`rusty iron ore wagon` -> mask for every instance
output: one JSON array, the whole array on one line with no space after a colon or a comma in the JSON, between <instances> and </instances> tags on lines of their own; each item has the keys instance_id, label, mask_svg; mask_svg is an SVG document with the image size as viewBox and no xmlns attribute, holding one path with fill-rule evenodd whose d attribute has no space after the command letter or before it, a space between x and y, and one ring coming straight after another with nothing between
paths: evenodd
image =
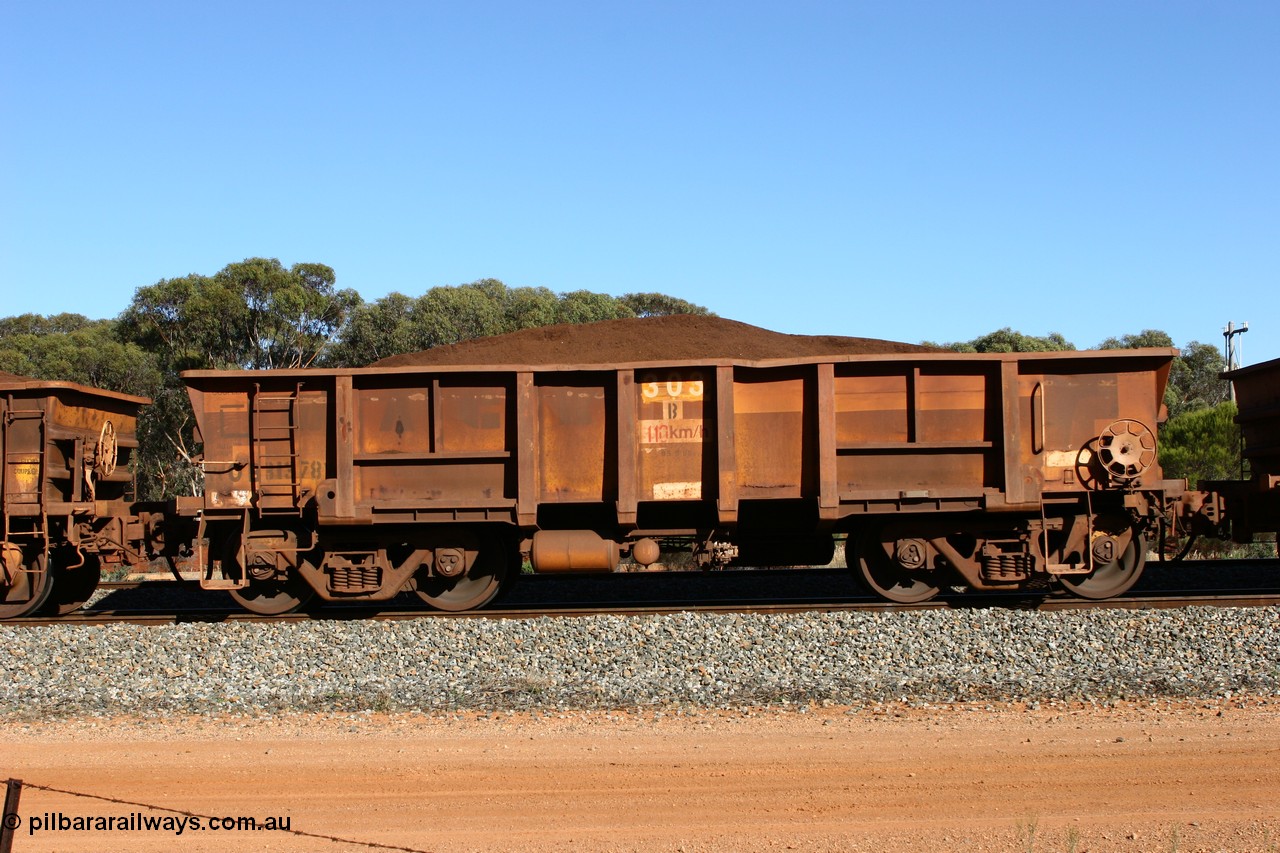
<instances>
[{"instance_id":1,"label":"rusty iron ore wagon","mask_svg":"<svg viewBox=\"0 0 1280 853\"><path fill-rule=\"evenodd\" d=\"M919 352L768 359L710 358L607 364L447 364L324 370L195 371L184 374L204 444L205 494L187 501L183 510L199 517L203 587L225 589L252 611L282 613L310 599L379 601L411 589L435 608L465 610L486 604L526 561L535 572L612 571L625 556L644 567L675 545L686 545L701 566L814 565L831 561L836 536L848 535L847 560L877 594L902 602L922 601L953 584L984 591L1059 585L1083 597L1104 598L1127 591L1144 568L1147 539L1183 493L1183 481L1164 481L1156 455L1156 432L1173 349L986 354Z\"/></svg>"},{"instance_id":2,"label":"rusty iron ore wagon","mask_svg":"<svg viewBox=\"0 0 1280 853\"><path fill-rule=\"evenodd\" d=\"M1223 377L1232 383L1238 409L1235 421L1240 425L1244 459L1248 462L1250 476L1247 480L1201 481L1195 494L1203 505L1200 516L1217 523L1217 533L1243 543L1253 542L1257 533L1276 531L1280 524L1280 358L1224 373Z\"/></svg>"},{"instance_id":3,"label":"rusty iron ore wagon","mask_svg":"<svg viewBox=\"0 0 1280 853\"><path fill-rule=\"evenodd\" d=\"M43 608L55 612L70 612L85 602L97 587L101 565L132 561L129 541L139 538L131 502L133 482L129 464L136 446L137 415L148 399L65 382L36 380L0 373L0 477L4 486L0 492L0 619L23 615Z\"/></svg>"}]
</instances>

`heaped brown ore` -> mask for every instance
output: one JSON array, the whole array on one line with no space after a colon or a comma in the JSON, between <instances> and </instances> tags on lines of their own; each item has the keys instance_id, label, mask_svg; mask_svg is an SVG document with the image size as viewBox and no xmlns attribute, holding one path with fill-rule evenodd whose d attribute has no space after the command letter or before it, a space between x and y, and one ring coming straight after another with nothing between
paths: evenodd
<instances>
[{"instance_id":1,"label":"heaped brown ore","mask_svg":"<svg viewBox=\"0 0 1280 853\"><path fill-rule=\"evenodd\" d=\"M540 327L389 357L374 364L379 367L499 364L609 364L651 361L728 358L750 360L820 356L907 353L937 351L931 347L870 338L827 335L793 335L776 332L732 320L706 315L670 315Z\"/></svg>"}]
</instances>

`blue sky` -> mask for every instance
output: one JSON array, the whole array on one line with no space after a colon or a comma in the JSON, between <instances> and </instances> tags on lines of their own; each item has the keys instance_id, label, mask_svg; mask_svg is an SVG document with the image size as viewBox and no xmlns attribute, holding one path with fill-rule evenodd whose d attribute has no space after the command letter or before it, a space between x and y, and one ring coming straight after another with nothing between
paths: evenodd
<instances>
[{"instance_id":1,"label":"blue sky","mask_svg":"<svg viewBox=\"0 0 1280 853\"><path fill-rule=\"evenodd\" d=\"M257 255L328 264L366 299L488 277L561 291L663 291L707 306L723 316L789 333L860 335L905 340L966 340L1007 325L1030 335L1059 331L1080 347L1150 327L1220 346L1227 321L1251 323L1242 345L1246 364L1280 356L1276 290L1280 250L1280 3L1084 2L829 3L497 2L7 2L0 9L0 314L74 312L114 317L138 287Z\"/></svg>"}]
</instances>

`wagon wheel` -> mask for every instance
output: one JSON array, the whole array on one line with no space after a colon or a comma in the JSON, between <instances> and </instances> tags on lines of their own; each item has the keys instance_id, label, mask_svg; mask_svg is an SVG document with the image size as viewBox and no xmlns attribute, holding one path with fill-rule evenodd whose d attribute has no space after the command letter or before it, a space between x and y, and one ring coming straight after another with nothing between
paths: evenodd
<instances>
[{"instance_id":1,"label":"wagon wheel","mask_svg":"<svg viewBox=\"0 0 1280 853\"><path fill-rule=\"evenodd\" d=\"M473 564L465 573L453 578L423 572L415 577L415 592L427 604L439 610L454 612L476 609L490 602L500 591L510 576L511 562L503 542L499 540L491 540L482 545Z\"/></svg>"},{"instance_id":2,"label":"wagon wheel","mask_svg":"<svg viewBox=\"0 0 1280 853\"><path fill-rule=\"evenodd\" d=\"M80 609L96 591L100 580L101 563L97 555L85 555L80 566L73 568L64 568L55 561L52 567L52 591L40 612L55 615L65 615Z\"/></svg>"},{"instance_id":3,"label":"wagon wheel","mask_svg":"<svg viewBox=\"0 0 1280 853\"><path fill-rule=\"evenodd\" d=\"M42 552L29 561L26 568L30 570L14 573L12 582L6 587L0 587L0 620L24 616L33 613L47 601L53 587L53 581L47 569L45 556Z\"/></svg>"},{"instance_id":4,"label":"wagon wheel","mask_svg":"<svg viewBox=\"0 0 1280 853\"><path fill-rule=\"evenodd\" d=\"M908 604L928 601L939 593L940 587L926 579L921 572L912 572L899 565L886 553L877 530L857 537L857 565L861 579L878 596L891 601Z\"/></svg>"},{"instance_id":5,"label":"wagon wheel","mask_svg":"<svg viewBox=\"0 0 1280 853\"><path fill-rule=\"evenodd\" d=\"M309 603L314 595L314 590L298 576L292 574L282 579L259 580L251 579L249 585L240 589L229 590L232 597L245 609L257 614L270 616L287 614L295 612Z\"/></svg>"},{"instance_id":6,"label":"wagon wheel","mask_svg":"<svg viewBox=\"0 0 1280 853\"><path fill-rule=\"evenodd\" d=\"M282 576L274 565L255 564L247 568L248 584L242 588L229 590L231 597L245 609L257 614L270 616L281 615L295 612L310 602L314 595L314 589L295 571L291 571ZM239 533L229 540L223 566L229 563L237 570L244 572L245 568L241 563L243 552L240 547L240 537Z\"/></svg>"},{"instance_id":7,"label":"wagon wheel","mask_svg":"<svg viewBox=\"0 0 1280 853\"><path fill-rule=\"evenodd\" d=\"M1096 569L1086 575L1061 575L1059 580L1063 587L1073 594L1086 599L1099 600L1121 595L1133 587L1142 574L1146 562L1147 540L1137 530L1127 529L1117 535L1122 539L1125 533L1129 534L1127 544L1123 544L1114 558L1104 563L1097 563L1095 554Z\"/></svg>"}]
</instances>

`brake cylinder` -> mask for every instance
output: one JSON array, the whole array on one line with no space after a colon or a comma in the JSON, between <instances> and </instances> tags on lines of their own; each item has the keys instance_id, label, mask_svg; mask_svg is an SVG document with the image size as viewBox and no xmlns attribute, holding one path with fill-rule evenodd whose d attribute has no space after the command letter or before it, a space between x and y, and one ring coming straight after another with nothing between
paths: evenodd
<instances>
[{"instance_id":1,"label":"brake cylinder","mask_svg":"<svg viewBox=\"0 0 1280 853\"><path fill-rule=\"evenodd\" d=\"M594 532L583 530L561 531L543 531L533 534L530 559L534 572L610 572L616 570L619 560L619 547L616 542L604 539Z\"/></svg>"}]
</instances>

